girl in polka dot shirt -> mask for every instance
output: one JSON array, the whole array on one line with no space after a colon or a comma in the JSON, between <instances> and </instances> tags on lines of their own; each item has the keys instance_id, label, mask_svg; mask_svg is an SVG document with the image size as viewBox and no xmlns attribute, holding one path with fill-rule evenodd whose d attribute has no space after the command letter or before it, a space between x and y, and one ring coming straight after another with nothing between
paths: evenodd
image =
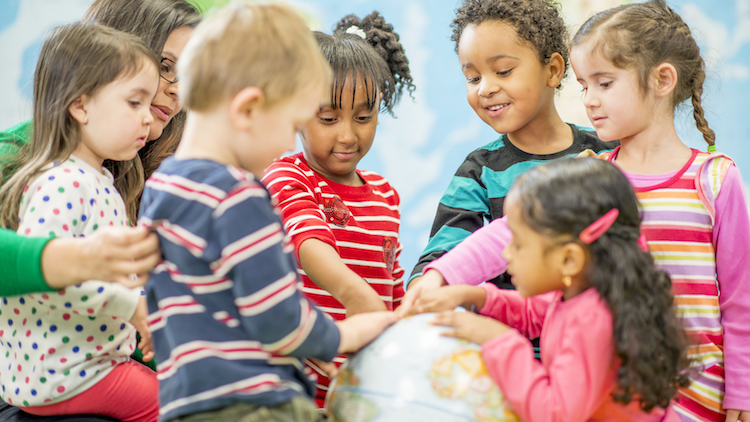
<instances>
[{"instance_id":1,"label":"girl in polka dot shirt","mask_svg":"<svg viewBox=\"0 0 750 422\"><path fill-rule=\"evenodd\" d=\"M92 23L76 23L54 29L44 43L35 74L34 89L34 126L31 142L21 156L22 166L0 191L3 207L0 217L3 226L29 236L84 237L105 226L126 226L129 220L119 189L142 189L143 169L133 160L146 142L153 119L149 106L158 86L159 64L154 54L135 37ZM146 311L141 289L129 289L120 284L89 281L57 291L4 298L0 306L0 398L34 415L100 414L126 421L155 421L158 416L158 384L154 372L129 358L136 346L136 330L142 335L141 348L147 361L153 356L146 320ZM122 180L115 181L111 173L102 166L104 160L114 160L123 166Z\"/></svg>"}]
</instances>

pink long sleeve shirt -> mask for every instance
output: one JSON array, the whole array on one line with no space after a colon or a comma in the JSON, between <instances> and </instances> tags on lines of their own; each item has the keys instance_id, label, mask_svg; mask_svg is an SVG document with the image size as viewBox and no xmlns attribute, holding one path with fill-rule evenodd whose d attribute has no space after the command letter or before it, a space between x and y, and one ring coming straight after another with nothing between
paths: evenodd
<instances>
[{"instance_id":1,"label":"pink long sleeve shirt","mask_svg":"<svg viewBox=\"0 0 750 422\"><path fill-rule=\"evenodd\" d=\"M611 394L615 386L619 363L614 354L611 312L593 288L565 301L560 291L524 298L514 290L502 290L489 283L482 285L488 295L480 314L494 318L514 328L482 345L483 356L490 373L519 417L526 422L543 421L547 422L608 421L678 421L679 417L671 407L667 411L657 407L649 413L642 411L636 400L627 405L615 402ZM525 338L540 337L541 361L535 360L531 344Z\"/></svg>"},{"instance_id":2,"label":"pink long sleeve shirt","mask_svg":"<svg viewBox=\"0 0 750 422\"><path fill-rule=\"evenodd\" d=\"M721 292L719 302L721 311L724 342L726 393L723 399L723 408L728 409L750 410L750 323L750 254L750 220L741 177L739 170L733 166L728 169L720 191L715 200L715 217L713 229L713 243L716 253L716 268ZM504 273L508 265L500 253L508 245L512 236L505 217L495 220L472 234L448 253L424 268L424 272L434 269L440 272L448 284L467 284L476 285ZM648 176L625 174L636 188L655 184L661 179L668 179L672 175Z\"/></svg>"}]
</instances>

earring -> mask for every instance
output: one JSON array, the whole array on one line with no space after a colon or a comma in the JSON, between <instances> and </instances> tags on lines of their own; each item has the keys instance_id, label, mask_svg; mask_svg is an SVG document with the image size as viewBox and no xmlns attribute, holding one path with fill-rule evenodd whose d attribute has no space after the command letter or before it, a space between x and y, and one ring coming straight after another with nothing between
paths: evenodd
<instances>
[{"instance_id":1,"label":"earring","mask_svg":"<svg viewBox=\"0 0 750 422\"><path fill-rule=\"evenodd\" d=\"M572 280L570 276L564 276L562 279L562 281L565 286L566 287L570 287L572 284Z\"/></svg>"},{"instance_id":2,"label":"earring","mask_svg":"<svg viewBox=\"0 0 750 422\"><path fill-rule=\"evenodd\" d=\"M86 117L88 116L84 117L83 122L84 125L88 123L88 117Z\"/></svg>"}]
</instances>

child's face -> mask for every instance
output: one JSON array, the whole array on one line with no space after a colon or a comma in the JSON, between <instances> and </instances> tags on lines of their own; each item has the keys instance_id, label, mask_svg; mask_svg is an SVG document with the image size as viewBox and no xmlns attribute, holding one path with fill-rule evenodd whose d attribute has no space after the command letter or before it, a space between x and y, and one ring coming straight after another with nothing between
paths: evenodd
<instances>
[{"instance_id":1,"label":"child's face","mask_svg":"<svg viewBox=\"0 0 750 422\"><path fill-rule=\"evenodd\" d=\"M149 141L154 140L160 137L164 129L175 115L181 111L182 106L177 94L179 82L172 83L161 77L160 77L157 93L151 104L151 112L154 118L148 137ZM191 27L186 26L173 30L168 37L161 52L162 62L162 67L167 75L174 73L176 64L193 31Z\"/></svg>"},{"instance_id":2,"label":"child's face","mask_svg":"<svg viewBox=\"0 0 750 422\"><path fill-rule=\"evenodd\" d=\"M74 153L95 167L100 166L105 159L117 161L126 161L135 157L139 150L145 146L148 139L150 126L153 121L150 106L158 85L158 75L156 67L149 62L134 76L117 79L98 90L93 96L80 98L85 114L79 121L82 129L82 140Z\"/></svg>"},{"instance_id":3,"label":"child's face","mask_svg":"<svg viewBox=\"0 0 750 422\"><path fill-rule=\"evenodd\" d=\"M378 105L371 110L367 103L367 94L361 76L357 78L358 84L355 96L353 93L353 79L350 75L344 85L339 109L334 109L330 101L330 93L326 93L324 100L320 105L317 115L305 125L302 131L302 143L306 159L313 170L330 180L347 185L362 185L356 172L358 163L371 148L375 135L378 122Z\"/></svg>"},{"instance_id":4,"label":"child's face","mask_svg":"<svg viewBox=\"0 0 750 422\"><path fill-rule=\"evenodd\" d=\"M578 81L583 86L583 99L587 114L599 138L603 141L621 140L629 138L644 131L653 118L653 108L650 95L643 96L636 71L632 69L622 69L617 67L598 53L592 53L592 48L586 43L573 47L570 56L571 65Z\"/></svg>"},{"instance_id":5,"label":"child's face","mask_svg":"<svg viewBox=\"0 0 750 422\"><path fill-rule=\"evenodd\" d=\"M516 30L510 25L501 21L485 21L478 25L470 24L463 30L458 45L458 54L466 84L468 102L480 118L499 133L505 134L514 132L524 127L537 119L546 119L546 107L553 106L554 88L548 86L549 77L548 66L540 62L535 48L529 43L518 36Z\"/></svg>"},{"instance_id":6,"label":"child's face","mask_svg":"<svg viewBox=\"0 0 750 422\"><path fill-rule=\"evenodd\" d=\"M318 107L322 90L319 86L305 88L292 97L268 108L258 108L255 120L259 124L253 129L260 137L250 142L243 140L237 148L238 160L241 166L260 178L263 172L273 161L284 153L294 150L296 145L296 134L314 115Z\"/></svg>"},{"instance_id":7,"label":"child's face","mask_svg":"<svg viewBox=\"0 0 750 422\"><path fill-rule=\"evenodd\" d=\"M560 289L562 285L562 275L558 268L555 254L559 253L560 247L555 245L546 237L532 229L524 220L517 200L510 199L506 202L505 209L508 220L508 224L513 236L511 242L502 252L503 256L508 262L507 272L512 276L511 281L522 296L528 297Z\"/></svg>"}]
</instances>

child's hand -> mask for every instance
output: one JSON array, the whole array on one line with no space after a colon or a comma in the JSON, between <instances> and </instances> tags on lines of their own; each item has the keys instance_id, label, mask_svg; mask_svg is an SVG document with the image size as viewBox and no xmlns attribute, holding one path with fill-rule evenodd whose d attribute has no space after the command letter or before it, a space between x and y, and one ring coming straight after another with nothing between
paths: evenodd
<instances>
[{"instance_id":1,"label":"child's hand","mask_svg":"<svg viewBox=\"0 0 750 422\"><path fill-rule=\"evenodd\" d=\"M332 379L338 375L338 368L335 363L331 362L326 362L316 358L308 357L306 359L308 364L316 367L325 373L326 376L330 379Z\"/></svg>"},{"instance_id":2,"label":"child's hand","mask_svg":"<svg viewBox=\"0 0 750 422\"><path fill-rule=\"evenodd\" d=\"M142 296L139 301L135 313L129 322L134 325L141 338L137 346L143 352L143 361L146 362L150 361L154 356L154 352L152 346L152 342L151 333L148 327L147 319L148 315L148 312L146 300L144 296Z\"/></svg>"},{"instance_id":3,"label":"child's hand","mask_svg":"<svg viewBox=\"0 0 750 422\"><path fill-rule=\"evenodd\" d=\"M486 294L484 290L475 286L455 285L453 286L444 286L436 290L424 292L414 305L412 309L412 314L418 313L437 312L455 309L458 306L462 306L468 309L473 305L478 308L484 305Z\"/></svg>"},{"instance_id":4,"label":"child's hand","mask_svg":"<svg viewBox=\"0 0 750 422\"><path fill-rule=\"evenodd\" d=\"M377 337L389 326L395 323L399 318L394 312L386 311L380 311L355 315L342 321L337 321L336 324L340 332L340 343L338 351L339 354L352 353L357 351L372 341Z\"/></svg>"},{"instance_id":5,"label":"child's hand","mask_svg":"<svg viewBox=\"0 0 750 422\"><path fill-rule=\"evenodd\" d=\"M396 311L401 317L420 313L414 309L414 305L423 293L435 290L439 288L445 284L445 281L441 274L436 270L429 270L422 276L411 281L402 300L402 303Z\"/></svg>"},{"instance_id":6,"label":"child's hand","mask_svg":"<svg viewBox=\"0 0 750 422\"><path fill-rule=\"evenodd\" d=\"M453 327L456 329L440 334L449 337L453 337L466 340L480 345L506 332L510 327L494 319L482 316L469 312L464 312L446 311L438 314L431 324L435 325Z\"/></svg>"},{"instance_id":7,"label":"child's hand","mask_svg":"<svg viewBox=\"0 0 750 422\"><path fill-rule=\"evenodd\" d=\"M750 422L750 411L726 409L726 416L725 421L728 422Z\"/></svg>"}]
</instances>

